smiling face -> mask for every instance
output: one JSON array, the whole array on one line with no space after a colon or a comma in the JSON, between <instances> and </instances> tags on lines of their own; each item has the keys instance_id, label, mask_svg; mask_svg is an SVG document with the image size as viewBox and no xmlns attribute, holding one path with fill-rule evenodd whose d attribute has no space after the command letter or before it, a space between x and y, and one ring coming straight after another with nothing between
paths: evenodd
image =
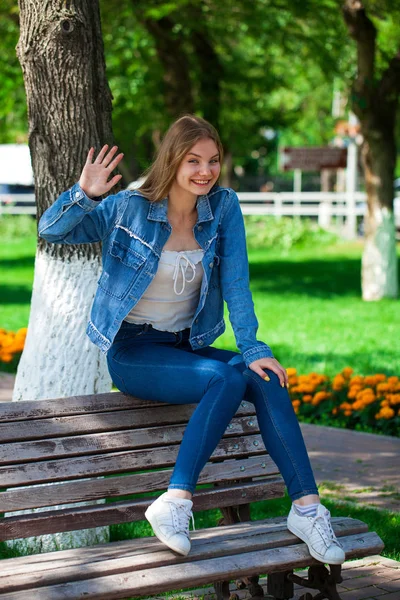
<instances>
[{"instance_id":1,"label":"smiling face","mask_svg":"<svg viewBox=\"0 0 400 600\"><path fill-rule=\"evenodd\" d=\"M213 140L206 138L198 141L185 156L178 169L173 187L175 192L182 193L183 191L197 196L198 195L207 194L218 179L221 169L219 152L217 146Z\"/></svg>"}]
</instances>

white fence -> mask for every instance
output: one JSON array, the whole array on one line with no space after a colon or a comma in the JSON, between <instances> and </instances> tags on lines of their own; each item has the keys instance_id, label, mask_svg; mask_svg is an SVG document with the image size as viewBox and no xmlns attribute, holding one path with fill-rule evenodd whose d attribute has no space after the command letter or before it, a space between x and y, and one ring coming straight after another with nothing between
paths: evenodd
<instances>
[{"instance_id":1,"label":"white fence","mask_svg":"<svg viewBox=\"0 0 400 600\"><path fill-rule=\"evenodd\" d=\"M321 227L328 229L334 229L346 237L353 238L357 235L357 217L362 218L366 211L366 194L362 192L357 192L353 194L330 192L292 192L266 193L238 192L243 214L248 215L273 215L278 217L287 216L311 217L316 219ZM33 194L13 196L0 194L0 214L36 214L36 208ZM396 226L400 231L400 196L395 199L395 212Z\"/></svg>"}]
</instances>

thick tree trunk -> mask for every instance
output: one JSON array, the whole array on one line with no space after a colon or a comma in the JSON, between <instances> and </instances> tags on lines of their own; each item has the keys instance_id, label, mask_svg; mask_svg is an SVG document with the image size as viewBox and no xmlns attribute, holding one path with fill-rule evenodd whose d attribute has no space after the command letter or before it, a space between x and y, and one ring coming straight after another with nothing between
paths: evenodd
<instances>
[{"instance_id":1,"label":"thick tree trunk","mask_svg":"<svg viewBox=\"0 0 400 600\"><path fill-rule=\"evenodd\" d=\"M21 33L17 51L23 72L28 105L29 125L29 139L35 182L38 219L60 193L78 180L88 150L92 145L98 149L105 143L112 143L111 108L111 95L106 79L98 0L19 0ZM109 391L111 383L104 358L96 347L87 340L84 334L100 268L101 257L99 245L71 246L50 244L41 239L38 243L31 310L26 344L18 370L13 400L42 399ZM19 549L24 547L38 551L95 543L107 537L108 527L68 535L16 542Z\"/></svg>"},{"instance_id":2,"label":"thick tree trunk","mask_svg":"<svg viewBox=\"0 0 400 600\"><path fill-rule=\"evenodd\" d=\"M393 208L394 191L393 186L397 149L395 140L396 116L400 91L400 52L392 58L386 70L377 81L375 69L376 39L376 28L367 15L361 0L345 0L343 7L344 18L351 36L357 43L358 72L352 88L352 109L359 119L364 140L363 151L363 160L368 201L368 209L365 228L365 246L362 262L362 295L364 300L379 300L383 298L396 298L398 294L397 260Z\"/></svg>"}]
</instances>

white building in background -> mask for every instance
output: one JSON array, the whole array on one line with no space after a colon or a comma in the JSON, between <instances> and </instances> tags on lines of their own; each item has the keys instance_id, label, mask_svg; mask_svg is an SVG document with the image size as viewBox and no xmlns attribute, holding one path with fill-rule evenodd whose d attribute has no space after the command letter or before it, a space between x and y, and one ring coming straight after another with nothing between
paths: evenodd
<instances>
[{"instance_id":1,"label":"white building in background","mask_svg":"<svg viewBox=\"0 0 400 600\"><path fill-rule=\"evenodd\" d=\"M27 144L0 144L0 184L7 185L33 186L34 182L29 148Z\"/></svg>"}]
</instances>

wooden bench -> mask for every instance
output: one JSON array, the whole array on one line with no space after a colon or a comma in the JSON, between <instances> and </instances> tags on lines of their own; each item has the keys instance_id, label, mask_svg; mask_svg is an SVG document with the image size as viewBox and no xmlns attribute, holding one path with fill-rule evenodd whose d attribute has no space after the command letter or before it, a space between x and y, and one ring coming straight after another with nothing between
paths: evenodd
<instances>
[{"instance_id":1,"label":"wooden bench","mask_svg":"<svg viewBox=\"0 0 400 600\"><path fill-rule=\"evenodd\" d=\"M2 560L0 572L0 599L7 600L113 599L155 595L162 592L214 583L218 600L229 598L229 580L240 580L248 585L252 597L262 597L262 589L258 584L258 574L268 574L268 592L277 600L293 598L293 582L300 580L292 573L295 568L310 567L308 585L325 593L316 597L337 600L336 583L340 581L340 567L332 568L331 573L309 555L306 545L286 530L285 517L251 522L249 503L284 495L284 485L275 465L265 451L251 403L243 402L208 464L202 472L194 502L194 511L216 508L222 509L225 525L192 532L193 545L189 557L178 557L152 536L94 546ZM166 489L185 425L196 406L165 405L142 401L119 393L34 402L4 403L0 405L0 510L5 513L50 506L46 512L20 513L0 518L0 540L8 540L141 520L148 505L154 499L145 494ZM335 532L341 539L348 558L358 558L381 552L383 545L376 533L368 533L365 523L347 518L334 518ZM73 505L83 501L90 502L87 506Z\"/></svg>"}]
</instances>

